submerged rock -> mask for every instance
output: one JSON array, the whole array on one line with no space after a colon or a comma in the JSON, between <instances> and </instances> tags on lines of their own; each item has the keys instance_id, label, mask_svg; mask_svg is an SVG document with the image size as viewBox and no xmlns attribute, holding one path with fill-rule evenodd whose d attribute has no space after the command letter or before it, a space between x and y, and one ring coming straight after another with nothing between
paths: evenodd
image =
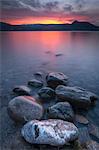
<instances>
[{"instance_id":1,"label":"submerged rock","mask_svg":"<svg viewBox=\"0 0 99 150\"><path fill-rule=\"evenodd\" d=\"M68 77L62 73L56 72L52 72L48 74L46 78L48 86L53 87L51 88L55 88L59 85L67 85L68 79Z\"/></svg>"},{"instance_id":2,"label":"submerged rock","mask_svg":"<svg viewBox=\"0 0 99 150\"><path fill-rule=\"evenodd\" d=\"M33 86L34 87L42 87L43 86L43 82L36 79L33 79L29 81L28 84L29 85Z\"/></svg>"},{"instance_id":3,"label":"submerged rock","mask_svg":"<svg viewBox=\"0 0 99 150\"><path fill-rule=\"evenodd\" d=\"M60 102L48 108L48 116L51 118L62 119L68 121L73 121L74 117L74 113L72 108L70 104L67 102Z\"/></svg>"},{"instance_id":4,"label":"submerged rock","mask_svg":"<svg viewBox=\"0 0 99 150\"><path fill-rule=\"evenodd\" d=\"M61 120L50 119L48 120L38 121L36 120L28 122L22 129L21 132L22 135L26 141L32 144L46 144L54 146L57 146L66 144L72 141L75 141L78 137L78 130L76 126L72 123Z\"/></svg>"},{"instance_id":5,"label":"submerged rock","mask_svg":"<svg viewBox=\"0 0 99 150\"><path fill-rule=\"evenodd\" d=\"M78 115L75 115L75 120L80 123L83 124L88 124L90 122L87 120L88 119L81 115L76 114Z\"/></svg>"},{"instance_id":6,"label":"submerged rock","mask_svg":"<svg viewBox=\"0 0 99 150\"><path fill-rule=\"evenodd\" d=\"M85 90L85 89L78 87L72 87L60 85L60 86L57 87L55 93L56 91L56 94L59 99L59 100L63 101L67 101L71 103L73 106L81 108L87 108L92 104L94 103L97 98L97 96L93 93Z\"/></svg>"},{"instance_id":7,"label":"submerged rock","mask_svg":"<svg viewBox=\"0 0 99 150\"><path fill-rule=\"evenodd\" d=\"M8 107L8 112L11 118L16 121L20 121L24 122L29 121L35 119L41 119L43 115L43 107L39 104L38 104L34 98L30 96L20 96L16 97L9 102Z\"/></svg>"},{"instance_id":8,"label":"submerged rock","mask_svg":"<svg viewBox=\"0 0 99 150\"><path fill-rule=\"evenodd\" d=\"M38 72L34 73L35 76L39 76L42 77L42 72Z\"/></svg>"},{"instance_id":9,"label":"submerged rock","mask_svg":"<svg viewBox=\"0 0 99 150\"><path fill-rule=\"evenodd\" d=\"M64 55L62 53L58 53L54 55L56 56L56 57Z\"/></svg>"},{"instance_id":10,"label":"submerged rock","mask_svg":"<svg viewBox=\"0 0 99 150\"><path fill-rule=\"evenodd\" d=\"M39 96L44 99L50 99L54 97L55 97L55 93L54 90L49 87L45 87L41 89L40 89L38 93Z\"/></svg>"},{"instance_id":11,"label":"submerged rock","mask_svg":"<svg viewBox=\"0 0 99 150\"><path fill-rule=\"evenodd\" d=\"M21 85L23 86L16 86L13 90L13 92L19 95L30 95L30 90L31 92L30 88L26 87L28 86Z\"/></svg>"}]
</instances>

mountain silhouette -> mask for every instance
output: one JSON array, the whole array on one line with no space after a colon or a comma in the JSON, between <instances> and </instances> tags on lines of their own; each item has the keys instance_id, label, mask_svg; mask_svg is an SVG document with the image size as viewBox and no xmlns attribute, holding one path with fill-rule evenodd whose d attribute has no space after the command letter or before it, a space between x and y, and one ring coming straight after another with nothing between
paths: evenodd
<instances>
[{"instance_id":1,"label":"mountain silhouette","mask_svg":"<svg viewBox=\"0 0 99 150\"><path fill-rule=\"evenodd\" d=\"M71 24L31 24L15 25L11 25L7 23L1 22L0 23L0 31L99 31L99 26L96 26L88 22L83 22L75 21Z\"/></svg>"}]
</instances>

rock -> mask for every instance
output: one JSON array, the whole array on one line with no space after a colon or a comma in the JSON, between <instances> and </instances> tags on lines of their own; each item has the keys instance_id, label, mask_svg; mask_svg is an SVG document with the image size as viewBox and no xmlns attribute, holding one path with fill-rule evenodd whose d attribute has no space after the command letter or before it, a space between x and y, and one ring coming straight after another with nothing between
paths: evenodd
<instances>
[{"instance_id":1,"label":"rock","mask_svg":"<svg viewBox=\"0 0 99 150\"><path fill-rule=\"evenodd\" d=\"M23 86L18 86L13 89L13 92L19 95L30 95L30 90L31 92L30 88L26 87L28 86L21 85Z\"/></svg>"},{"instance_id":2,"label":"rock","mask_svg":"<svg viewBox=\"0 0 99 150\"><path fill-rule=\"evenodd\" d=\"M50 99L54 97L55 97L55 93L54 90L48 87L43 87L43 88L39 90L38 95L43 99Z\"/></svg>"},{"instance_id":3,"label":"rock","mask_svg":"<svg viewBox=\"0 0 99 150\"><path fill-rule=\"evenodd\" d=\"M89 123L89 122L84 116L80 115L76 114L78 115L75 115L75 120L80 123L82 124L86 124L85 125Z\"/></svg>"},{"instance_id":4,"label":"rock","mask_svg":"<svg viewBox=\"0 0 99 150\"><path fill-rule=\"evenodd\" d=\"M60 102L48 108L48 114L50 118L60 119L68 121L73 121L74 117L74 113L72 108L70 104L67 102Z\"/></svg>"},{"instance_id":5,"label":"rock","mask_svg":"<svg viewBox=\"0 0 99 150\"><path fill-rule=\"evenodd\" d=\"M42 72L38 72L34 73L35 76L39 76L42 77Z\"/></svg>"},{"instance_id":6,"label":"rock","mask_svg":"<svg viewBox=\"0 0 99 150\"><path fill-rule=\"evenodd\" d=\"M33 86L34 87L42 87L43 86L43 82L36 79L33 79L29 81L28 84L29 85Z\"/></svg>"},{"instance_id":7,"label":"rock","mask_svg":"<svg viewBox=\"0 0 99 150\"><path fill-rule=\"evenodd\" d=\"M8 107L8 112L11 118L16 121L20 121L24 122L29 121L35 119L41 119L43 115L43 109L41 105L37 103L35 99L33 97L29 96L19 96L17 97L16 97L9 102Z\"/></svg>"},{"instance_id":8,"label":"rock","mask_svg":"<svg viewBox=\"0 0 99 150\"><path fill-rule=\"evenodd\" d=\"M24 126L21 131L22 136L23 136L26 141L32 144L46 144L54 146L58 146L66 144L69 142L74 141L78 138L78 130L76 126L72 123L61 120L49 119L50 120L36 121L38 120L31 121L24 125Z\"/></svg>"},{"instance_id":9,"label":"rock","mask_svg":"<svg viewBox=\"0 0 99 150\"><path fill-rule=\"evenodd\" d=\"M88 125L88 128L89 134L94 136L99 139L99 127L91 123Z\"/></svg>"},{"instance_id":10,"label":"rock","mask_svg":"<svg viewBox=\"0 0 99 150\"><path fill-rule=\"evenodd\" d=\"M64 54L58 53L54 55L57 56L55 57L61 56Z\"/></svg>"},{"instance_id":11,"label":"rock","mask_svg":"<svg viewBox=\"0 0 99 150\"><path fill-rule=\"evenodd\" d=\"M95 142L97 141L90 140L92 141L88 142L86 148L87 146L87 150L99 150L99 143Z\"/></svg>"},{"instance_id":12,"label":"rock","mask_svg":"<svg viewBox=\"0 0 99 150\"><path fill-rule=\"evenodd\" d=\"M46 78L48 86L54 88L55 88L59 85L67 85L68 79L68 77L62 73L56 72L52 72L48 74Z\"/></svg>"},{"instance_id":13,"label":"rock","mask_svg":"<svg viewBox=\"0 0 99 150\"><path fill-rule=\"evenodd\" d=\"M85 108L85 109L92 105L95 101L97 99L98 99L96 95L95 94L85 90L85 89L78 87L71 87L67 86L59 85L56 89L55 91L57 96L59 99L59 100L63 101L67 101L71 103L73 106L81 108Z\"/></svg>"},{"instance_id":14,"label":"rock","mask_svg":"<svg viewBox=\"0 0 99 150\"><path fill-rule=\"evenodd\" d=\"M83 128L79 128L79 138L78 138L81 145L81 146L86 147L87 143L91 141L91 139L89 135L87 127L81 127Z\"/></svg>"}]
</instances>

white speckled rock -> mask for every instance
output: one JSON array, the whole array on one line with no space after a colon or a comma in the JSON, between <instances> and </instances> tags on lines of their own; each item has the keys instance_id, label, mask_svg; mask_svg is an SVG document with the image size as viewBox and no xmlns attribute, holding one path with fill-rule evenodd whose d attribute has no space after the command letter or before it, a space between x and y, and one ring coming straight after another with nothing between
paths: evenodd
<instances>
[{"instance_id":1,"label":"white speckled rock","mask_svg":"<svg viewBox=\"0 0 99 150\"><path fill-rule=\"evenodd\" d=\"M62 73L58 72L52 72L48 74L46 78L48 86L53 87L51 88L55 88L59 85L67 85L68 79L68 77Z\"/></svg>"},{"instance_id":2,"label":"white speckled rock","mask_svg":"<svg viewBox=\"0 0 99 150\"><path fill-rule=\"evenodd\" d=\"M24 125L21 131L22 136L23 136L26 141L32 144L46 144L56 146L62 145L66 144L71 141L75 141L78 137L78 130L76 126L72 123L61 120L49 119L50 120L36 121L38 120L31 121Z\"/></svg>"},{"instance_id":3,"label":"white speckled rock","mask_svg":"<svg viewBox=\"0 0 99 150\"><path fill-rule=\"evenodd\" d=\"M59 99L59 101L66 101L70 102L73 106L81 108L87 108L92 104L94 103L97 98L98 100L98 97L93 93L85 90L85 89L78 87L71 87L67 86L59 85L56 89L55 91L57 96Z\"/></svg>"},{"instance_id":4,"label":"white speckled rock","mask_svg":"<svg viewBox=\"0 0 99 150\"><path fill-rule=\"evenodd\" d=\"M29 85L33 86L34 87L42 87L43 86L43 82L36 79L33 79L29 81L28 84Z\"/></svg>"},{"instance_id":5,"label":"white speckled rock","mask_svg":"<svg viewBox=\"0 0 99 150\"><path fill-rule=\"evenodd\" d=\"M13 92L19 95L30 95L30 90L31 92L30 88L26 87L28 86L20 85L22 86L16 86L13 90Z\"/></svg>"},{"instance_id":6,"label":"white speckled rock","mask_svg":"<svg viewBox=\"0 0 99 150\"><path fill-rule=\"evenodd\" d=\"M48 108L48 115L52 120L52 118L57 119L61 119L67 121L73 121L74 117L74 113L72 108L71 105L67 102L59 102L54 105Z\"/></svg>"},{"instance_id":7,"label":"white speckled rock","mask_svg":"<svg viewBox=\"0 0 99 150\"><path fill-rule=\"evenodd\" d=\"M8 107L8 113L12 119L16 121L25 122L36 119L41 119L41 118L43 114L43 107L39 104L38 104L34 98L30 96L19 96L17 97L16 97L9 102Z\"/></svg>"}]
</instances>

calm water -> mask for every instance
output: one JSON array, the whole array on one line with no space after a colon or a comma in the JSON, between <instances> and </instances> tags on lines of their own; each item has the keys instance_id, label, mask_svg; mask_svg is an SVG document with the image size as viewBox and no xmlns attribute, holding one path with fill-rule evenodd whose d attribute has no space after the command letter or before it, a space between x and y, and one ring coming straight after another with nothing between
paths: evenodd
<instances>
[{"instance_id":1,"label":"calm water","mask_svg":"<svg viewBox=\"0 0 99 150\"><path fill-rule=\"evenodd\" d=\"M64 73L70 77L70 85L73 85L80 86L94 92L99 95L99 32L4 32L0 33L2 37L1 42L2 46L1 47L2 53L1 57L2 63L2 93L3 99L2 104L3 106L7 106L7 102L5 102L5 97L9 102L10 98L10 94L12 89L15 85L26 84L27 84L27 81L33 77L33 73L37 71L42 71L44 74L49 71L59 71ZM90 110L88 114L89 118L97 124L99 125L99 120L98 122L99 114L99 104L97 101L96 107ZM56 54L61 54L63 55L57 57Z\"/></svg>"}]
</instances>

